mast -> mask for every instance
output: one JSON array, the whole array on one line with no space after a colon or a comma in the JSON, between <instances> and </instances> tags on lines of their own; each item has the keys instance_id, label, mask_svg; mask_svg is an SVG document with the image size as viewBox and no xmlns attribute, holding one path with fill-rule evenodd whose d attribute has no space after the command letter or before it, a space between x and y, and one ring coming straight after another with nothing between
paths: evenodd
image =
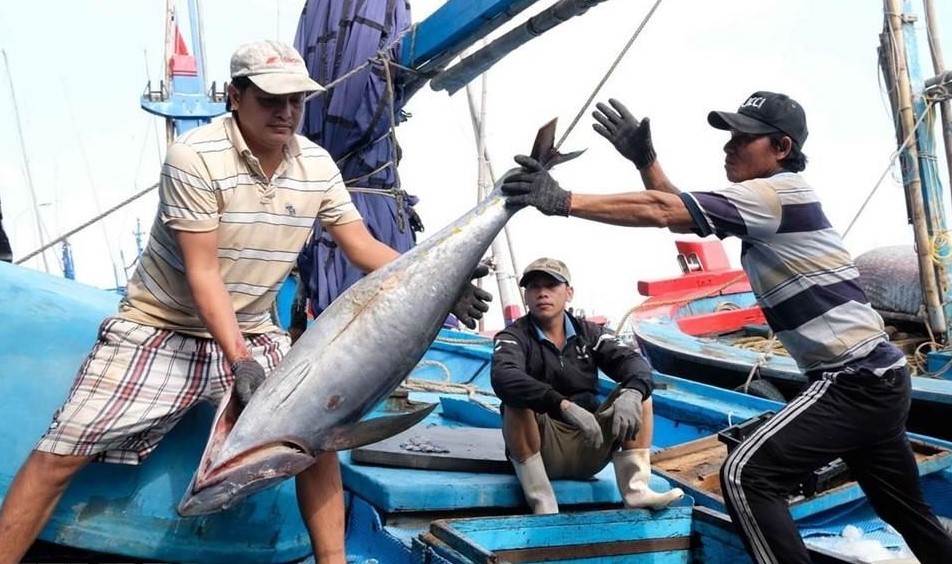
<instances>
[{"instance_id":1,"label":"mast","mask_svg":"<svg viewBox=\"0 0 952 564\"><path fill-rule=\"evenodd\" d=\"M523 304L514 273L514 260L508 230L505 226L492 243L490 250L499 293L504 325L509 326L523 314ZM477 202L481 201L492 191L495 180L488 154L486 139L487 75L483 74L481 78L481 92L479 108L477 109L471 83L466 85L467 97L477 144L478 162L478 195ZM482 330L482 319L479 326Z\"/></svg>"},{"instance_id":2,"label":"mast","mask_svg":"<svg viewBox=\"0 0 952 564\"><path fill-rule=\"evenodd\" d=\"M175 9L168 0L166 13L166 38L165 79L157 90L153 90L149 82L140 104L145 111L165 118L167 126L167 139L169 143L177 136L195 127L209 123L213 118L226 112L224 90L218 91L214 82L208 90L205 81L205 67L201 17L198 0L188 0L191 34L191 53L177 25Z\"/></svg>"},{"instance_id":3,"label":"mast","mask_svg":"<svg viewBox=\"0 0 952 564\"><path fill-rule=\"evenodd\" d=\"M46 244L45 235L42 226L42 220L39 211L39 207L34 186L21 125L19 109L16 99L15 91L6 51L2 50L5 67L7 70L8 81L12 99L19 140L24 163L24 168L33 209L38 238L41 246ZM50 272L49 265L45 253L41 255L44 266L44 270L48 273Z\"/></svg>"},{"instance_id":4,"label":"mast","mask_svg":"<svg viewBox=\"0 0 952 564\"><path fill-rule=\"evenodd\" d=\"M896 124L897 138L901 151L902 174L907 198L907 207L914 235L927 322L933 334L946 343L950 342L948 319L952 312L952 305L949 301L950 265L932 260L934 256L946 256L948 250L937 234L945 234L946 222L941 187L935 167L934 138L931 128L919 126L933 109L926 105L918 60L913 14L908 0L885 0L884 7L886 20L881 40L881 60L885 76L893 78L895 89L891 97Z\"/></svg>"}]
</instances>

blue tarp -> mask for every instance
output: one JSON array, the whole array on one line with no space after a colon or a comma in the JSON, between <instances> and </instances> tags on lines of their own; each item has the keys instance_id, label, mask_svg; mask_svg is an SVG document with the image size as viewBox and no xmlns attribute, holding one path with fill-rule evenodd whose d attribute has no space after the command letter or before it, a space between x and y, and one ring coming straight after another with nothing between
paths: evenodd
<instances>
[{"instance_id":1,"label":"blue tarp","mask_svg":"<svg viewBox=\"0 0 952 564\"><path fill-rule=\"evenodd\" d=\"M391 116L402 119L403 94L396 85L392 109L384 64L378 60L308 102L306 107L302 133L328 151L338 164L353 199L374 237L403 253L415 244L415 230L423 229L412 207L417 199L401 191L396 165L400 151L391 134ZM399 39L411 24L409 3L405 0L308 0L301 15L294 45L304 57L311 75L319 83L326 85L384 52L394 61L399 61ZM313 241L304 250L298 260L301 277L307 288L313 313L319 314L342 292L364 274L347 261L331 238L317 223ZM394 78L399 70L391 65L390 71Z\"/></svg>"}]
</instances>

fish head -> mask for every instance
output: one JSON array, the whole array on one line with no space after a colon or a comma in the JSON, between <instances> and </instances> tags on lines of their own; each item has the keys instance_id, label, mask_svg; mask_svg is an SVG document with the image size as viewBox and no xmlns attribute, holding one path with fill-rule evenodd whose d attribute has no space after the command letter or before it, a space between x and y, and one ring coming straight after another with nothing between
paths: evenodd
<instances>
[{"instance_id":1,"label":"fish head","mask_svg":"<svg viewBox=\"0 0 952 564\"><path fill-rule=\"evenodd\" d=\"M314 456L297 441L291 439L277 440L262 444L221 461L219 456L241 411L236 394L230 390L219 406L205 451L190 484L178 507L178 513L183 516L197 516L227 509L248 496L272 486L304 470L314 462Z\"/></svg>"},{"instance_id":2,"label":"fish head","mask_svg":"<svg viewBox=\"0 0 952 564\"><path fill-rule=\"evenodd\" d=\"M437 403L417 405L396 415L379 416L360 421L357 416L334 419L333 423L313 424L311 438L306 440L298 436L291 425L281 434L272 434L269 439L260 437L254 432L264 413L274 413L267 402L267 396L259 390L243 410L230 388L220 406L215 418L206 448L190 484L178 507L179 515L196 516L228 509L248 496L270 487L301 472L313 464L319 453L351 449L377 442L400 433L419 423L437 407ZM243 426L248 432L241 432L235 428Z\"/></svg>"}]
</instances>

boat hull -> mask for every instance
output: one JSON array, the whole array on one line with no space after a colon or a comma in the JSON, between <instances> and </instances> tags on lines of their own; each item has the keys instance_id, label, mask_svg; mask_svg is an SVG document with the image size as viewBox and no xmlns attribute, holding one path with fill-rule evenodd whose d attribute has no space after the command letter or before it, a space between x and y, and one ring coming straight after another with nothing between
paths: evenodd
<instances>
[{"instance_id":1,"label":"boat hull","mask_svg":"<svg viewBox=\"0 0 952 564\"><path fill-rule=\"evenodd\" d=\"M238 560L262 562L289 562L307 556L311 545L298 513L292 482L254 497L234 510L207 517L187 519L179 517L174 509L202 452L213 413L213 406L200 406L185 417L141 466L93 463L80 472L70 485L39 538L44 541L96 553L117 554L133 559L173 561L230 562ZM18 469L49 424L56 408L65 400L77 370L94 343L101 320L115 313L120 295L17 266L0 262L0 310L8 321L0 326L0 451L6 454L0 461L0 492L6 493Z\"/></svg>"}]
</instances>

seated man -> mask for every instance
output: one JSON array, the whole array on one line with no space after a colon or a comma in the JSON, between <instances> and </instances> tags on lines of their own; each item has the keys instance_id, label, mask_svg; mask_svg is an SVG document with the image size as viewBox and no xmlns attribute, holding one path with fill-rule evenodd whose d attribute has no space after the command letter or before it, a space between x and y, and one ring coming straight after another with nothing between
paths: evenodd
<instances>
[{"instance_id":1,"label":"seated man","mask_svg":"<svg viewBox=\"0 0 952 564\"><path fill-rule=\"evenodd\" d=\"M559 508L549 479L590 479L612 461L620 493L626 507L664 508L684 496L678 488L659 494L649 488L652 430L651 371L646 361L633 349L619 342L613 334L596 324L575 318L565 310L573 295L569 271L562 261L541 257L526 268L520 281L529 313L495 336L492 366L492 385L503 406L503 434L509 456L530 506L535 514L557 513ZM600 405L597 399L598 369L621 384Z\"/></svg>"}]
</instances>

